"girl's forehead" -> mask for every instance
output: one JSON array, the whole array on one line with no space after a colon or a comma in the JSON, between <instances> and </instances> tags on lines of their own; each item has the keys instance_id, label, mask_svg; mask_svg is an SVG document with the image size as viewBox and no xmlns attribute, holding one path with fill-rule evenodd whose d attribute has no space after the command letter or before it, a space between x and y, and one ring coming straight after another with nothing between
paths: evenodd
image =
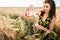
<instances>
[{"instance_id":1,"label":"girl's forehead","mask_svg":"<svg viewBox=\"0 0 60 40\"><path fill-rule=\"evenodd\" d=\"M50 4L49 3L45 3L42 5L46 5L50 6Z\"/></svg>"}]
</instances>

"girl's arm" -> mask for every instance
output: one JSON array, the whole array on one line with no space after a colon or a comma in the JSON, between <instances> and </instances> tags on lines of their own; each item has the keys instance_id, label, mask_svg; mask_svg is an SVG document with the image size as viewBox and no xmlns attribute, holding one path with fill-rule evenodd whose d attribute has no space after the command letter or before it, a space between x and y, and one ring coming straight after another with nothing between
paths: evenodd
<instances>
[{"instance_id":1,"label":"girl's arm","mask_svg":"<svg viewBox=\"0 0 60 40\"><path fill-rule=\"evenodd\" d=\"M55 19L57 18L53 17L51 22L49 30L51 30L52 31L54 27L55 23Z\"/></svg>"}]
</instances>

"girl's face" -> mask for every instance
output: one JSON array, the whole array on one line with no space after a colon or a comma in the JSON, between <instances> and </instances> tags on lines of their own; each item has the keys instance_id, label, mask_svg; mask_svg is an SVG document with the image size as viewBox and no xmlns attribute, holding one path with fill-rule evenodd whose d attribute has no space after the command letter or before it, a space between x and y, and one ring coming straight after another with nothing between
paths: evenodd
<instances>
[{"instance_id":1,"label":"girl's face","mask_svg":"<svg viewBox=\"0 0 60 40\"><path fill-rule=\"evenodd\" d=\"M43 11L46 13L50 11L50 5L48 3L44 3L43 7Z\"/></svg>"}]
</instances>

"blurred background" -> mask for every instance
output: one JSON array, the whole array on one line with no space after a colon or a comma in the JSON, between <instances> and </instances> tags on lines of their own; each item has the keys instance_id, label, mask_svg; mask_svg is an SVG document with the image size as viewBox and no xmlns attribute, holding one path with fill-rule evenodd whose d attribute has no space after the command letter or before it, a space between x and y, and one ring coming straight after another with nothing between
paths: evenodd
<instances>
[{"instance_id":1,"label":"blurred background","mask_svg":"<svg viewBox=\"0 0 60 40\"><path fill-rule=\"evenodd\" d=\"M41 9L43 5L43 2L44 0L0 0L0 28L3 31L3 33L6 33L4 35L0 35L0 39L3 39L4 40L4 35L5 35L6 38L6 40L16 40L17 37L18 37L18 39L17 40L20 40L19 38L21 38L21 35L23 35L25 37L25 34L27 30L26 30L27 28L25 29L25 27L28 27L25 25L26 23L25 20L20 17L24 17L25 18L24 16L25 11L30 5L33 5L34 6L34 10L36 11L37 9ZM54 31L56 32L57 35L59 35L57 36L58 39L57 40L60 40L60 0L54 0L56 4L56 23L55 23L55 28L54 28ZM2 34L2 32L0 31L1 34ZM19 33L19 32L21 32ZM29 20L28 20L29 21ZM26 31L25 31L26 30ZM18 35L17 35L18 34ZM28 35L28 34L27 34ZM6 36L7 36L7 37ZM19 37L18 36L19 36ZM22 40L22 39L21 40ZM29 40L29 39L28 40Z\"/></svg>"}]
</instances>

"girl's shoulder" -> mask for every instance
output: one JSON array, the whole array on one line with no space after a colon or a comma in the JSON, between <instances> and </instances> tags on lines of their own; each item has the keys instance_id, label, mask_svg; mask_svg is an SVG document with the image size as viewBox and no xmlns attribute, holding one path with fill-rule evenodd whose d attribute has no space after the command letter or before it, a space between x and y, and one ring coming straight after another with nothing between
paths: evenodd
<instances>
[{"instance_id":1,"label":"girl's shoulder","mask_svg":"<svg viewBox=\"0 0 60 40\"><path fill-rule=\"evenodd\" d=\"M52 21L55 21L56 18L57 17L53 16Z\"/></svg>"}]
</instances>

